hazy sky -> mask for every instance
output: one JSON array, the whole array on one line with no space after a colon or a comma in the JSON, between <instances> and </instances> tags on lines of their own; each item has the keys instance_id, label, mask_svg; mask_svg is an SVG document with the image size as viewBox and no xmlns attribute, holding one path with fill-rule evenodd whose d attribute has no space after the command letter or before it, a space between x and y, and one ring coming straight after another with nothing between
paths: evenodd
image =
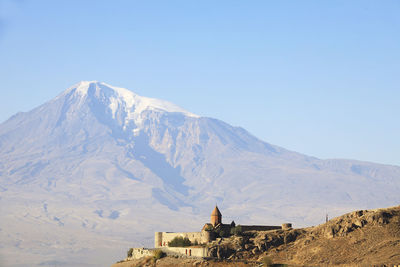
<instances>
[{"instance_id":1,"label":"hazy sky","mask_svg":"<svg viewBox=\"0 0 400 267\"><path fill-rule=\"evenodd\" d=\"M141 95L169 100L196 114L217 118L236 126L243 127L264 141L320 158L351 158L400 165L400 1L217 1L165 1L84 1L0 0L0 123L19 111L27 111L53 98L65 89L81 80L96 80L131 89Z\"/></svg>"}]
</instances>

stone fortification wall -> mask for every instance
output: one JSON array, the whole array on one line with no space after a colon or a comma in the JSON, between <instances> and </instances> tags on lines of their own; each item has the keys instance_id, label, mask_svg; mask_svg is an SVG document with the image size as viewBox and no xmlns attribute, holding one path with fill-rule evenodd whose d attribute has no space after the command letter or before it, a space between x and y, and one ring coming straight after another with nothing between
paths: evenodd
<instances>
[{"instance_id":1,"label":"stone fortification wall","mask_svg":"<svg viewBox=\"0 0 400 267\"><path fill-rule=\"evenodd\" d=\"M137 259L148 256L153 256L153 250L155 249L141 248L133 248L132 257L128 257L127 260Z\"/></svg>"},{"instance_id":2,"label":"stone fortification wall","mask_svg":"<svg viewBox=\"0 0 400 267\"><path fill-rule=\"evenodd\" d=\"M162 240L163 232L155 232L154 245L155 248L163 246L162 245Z\"/></svg>"},{"instance_id":3,"label":"stone fortification wall","mask_svg":"<svg viewBox=\"0 0 400 267\"><path fill-rule=\"evenodd\" d=\"M168 246L168 242L172 241L175 237L183 237L183 238L187 237L192 243L192 244L196 242L200 244L201 243L205 243L209 241L209 233L201 232L156 232L155 235L155 241L154 246L157 248L162 247L166 247Z\"/></svg>"},{"instance_id":4,"label":"stone fortification wall","mask_svg":"<svg viewBox=\"0 0 400 267\"><path fill-rule=\"evenodd\" d=\"M282 224L282 230L288 230L292 229L292 223L286 223Z\"/></svg>"},{"instance_id":5,"label":"stone fortification wall","mask_svg":"<svg viewBox=\"0 0 400 267\"><path fill-rule=\"evenodd\" d=\"M241 225L242 231L264 231L275 230L282 229L282 227L280 226L272 226L254 225Z\"/></svg>"},{"instance_id":6,"label":"stone fortification wall","mask_svg":"<svg viewBox=\"0 0 400 267\"><path fill-rule=\"evenodd\" d=\"M190 257L207 257L208 252L208 248L204 247L162 247L164 248L159 248L168 255L184 255Z\"/></svg>"},{"instance_id":7,"label":"stone fortification wall","mask_svg":"<svg viewBox=\"0 0 400 267\"><path fill-rule=\"evenodd\" d=\"M201 234L202 242L200 243L204 244L209 242L213 240L215 240L216 236L214 232L210 231L202 231Z\"/></svg>"},{"instance_id":8,"label":"stone fortification wall","mask_svg":"<svg viewBox=\"0 0 400 267\"><path fill-rule=\"evenodd\" d=\"M207 257L208 252L208 248L204 247L159 247L161 248L156 248L161 250L168 255L174 255L192 257ZM148 256L153 256L154 250L156 250L157 249L141 248L134 248L132 253L132 257L125 258L127 259L125 260L130 260L137 259Z\"/></svg>"}]
</instances>

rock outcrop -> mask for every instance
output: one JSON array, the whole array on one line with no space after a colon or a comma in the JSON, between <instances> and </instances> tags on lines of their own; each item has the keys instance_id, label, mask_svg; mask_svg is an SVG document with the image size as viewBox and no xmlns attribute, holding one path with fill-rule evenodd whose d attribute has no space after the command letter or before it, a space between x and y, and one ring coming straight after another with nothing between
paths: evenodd
<instances>
[{"instance_id":1,"label":"rock outcrop","mask_svg":"<svg viewBox=\"0 0 400 267\"><path fill-rule=\"evenodd\" d=\"M387 265L400 264L400 206L391 208L375 210L360 210L343 215L318 226L300 229L244 232L242 236L233 236L229 238L219 239L210 244L210 256L217 257L221 259L238 260L244 259L249 260L258 260L265 256L271 257L274 262L293 264L310 264L314 265L327 264L331 265L348 264Z\"/></svg>"},{"instance_id":2,"label":"rock outcrop","mask_svg":"<svg viewBox=\"0 0 400 267\"><path fill-rule=\"evenodd\" d=\"M228 238L218 238L209 244L208 256L214 258L201 261L192 259L185 263L185 258L175 259L167 259L157 262L157 266L171 266L175 265L184 266L258 266L265 257L269 257L272 263L285 263L290 266L307 265L319 266L323 265L380 266L391 266L400 264L400 206L391 208L374 210L362 210L349 213L331 220L324 224L309 228L265 231L248 231L239 236L232 236ZM115 265L115 267L125 267L125 265Z\"/></svg>"}]
</instances>

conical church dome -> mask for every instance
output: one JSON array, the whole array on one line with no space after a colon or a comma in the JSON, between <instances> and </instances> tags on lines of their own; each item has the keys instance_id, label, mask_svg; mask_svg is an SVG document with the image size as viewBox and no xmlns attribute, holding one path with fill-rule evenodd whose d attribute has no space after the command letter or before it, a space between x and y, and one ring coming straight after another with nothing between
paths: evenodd
<instances>
[{"instance_id":1,"label":"conical church dome","mask_svg":"<svg viewBox=\"0 0 400 267\"><path fill-rule=\"evenodd\" d=\"M211 223L214 227L215 226L219 224L222 223L222 215L217 206L215 206L215 208L212 213L211 216Z\"/></svg>"},{"instance_id":2,"label":"conical church dome","mask_svg":"<svg viewBox=\"0 0 400 267\"><path fill-rule=\"evenodd\" d=\"M211 215L212 216L222 216L222 215L217 206L216 205Z\"/></svg>"}]
</instances>

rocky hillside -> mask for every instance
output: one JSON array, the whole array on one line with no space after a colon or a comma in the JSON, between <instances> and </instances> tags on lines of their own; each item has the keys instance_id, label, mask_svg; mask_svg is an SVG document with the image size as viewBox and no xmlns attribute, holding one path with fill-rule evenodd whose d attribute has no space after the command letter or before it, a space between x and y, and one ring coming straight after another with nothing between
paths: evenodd
<instances>
[{"instance_id":1,"label":"rocky hillside","mask_svg":"<svg viewBox=\"0 0 400 267\"><path fill-rule=\"evenodd\" d=\"M237 259L258 260L266 255L274 262L286 263L296 265L317 265L326 264L330 265L353 264L367 265L394 264L400 264L400 206L391 208L374 210L362 210L349 213L331 220L324 224L314 227L284 231L280 230L274 231L248 233L241 237L232 237L228 239L214 242L210 252L216 256L224 257L233 260Z\"/></svg>"},{"instance_id":2,"label":"rocky hillside","mask_svg":"<svg viewBox=\"0 0 400 267\"><path fill-rule=\"evenodd\" d=\"M247 232L240 236L233 236L229 238L219 239L210 244L209 255L223 261L200 261L185 259L169 259L159 260L156 266L172 266L170 262L175 260L175 264L190 266L258 266L257 262L261 263L266 256L274 263L284 263L290 266L353 265L363 266L382 265L391 266L400 264L400 206L384 209L355 211L333 219L324 224L318 226L300 229L264 231L260 232ZM123 264L116 264L115 267L137 266L133 263L126 262ZM151 261L147 261L148 266L152 266Z\"/></svg>"}]
</instances>

